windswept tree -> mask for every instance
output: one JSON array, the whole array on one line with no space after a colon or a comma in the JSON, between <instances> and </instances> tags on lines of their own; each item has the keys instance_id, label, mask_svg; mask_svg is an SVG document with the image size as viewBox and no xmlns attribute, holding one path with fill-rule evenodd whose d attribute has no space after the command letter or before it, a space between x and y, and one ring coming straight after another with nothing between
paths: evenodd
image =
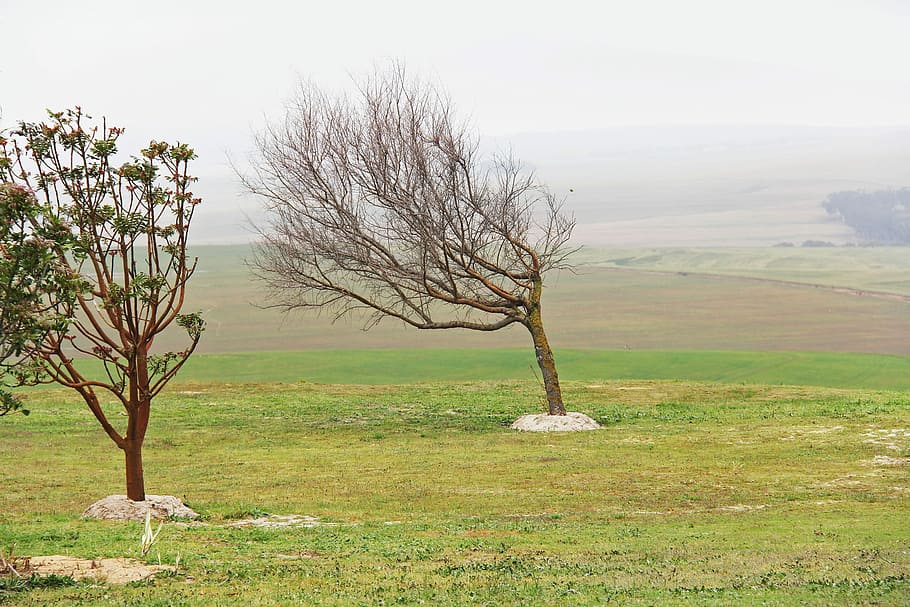
<instances>
[{"instance_id":1,"label":"windswept tree","mask_svg":"<svg viewBox=\"0 0 910 607\"><path fill-rule=\"evenodd\" d=\"M261 241L251 262L268 287L275 306L285 309L328 308L339 316L366 310L368 327L388 317L420 329L466 329L491 332L517 323L529 331L543 378L550 415L565 415L554 357L544 329L541 303L546 272L565 266L574 220L562 212L560 201L509 157L484 160L478 153L478 138L456 119L449 99L433 86L409 79L401 68L377 74L359 86L356 97L332 96L309 84L302 84L282 123L270 125L256 139L257 154L251 174L244 177L247 188L264 199L269 221L260 228Z\"/></svg>"},{"instance_id":2,"label":"windswept tree","mask_svg":"<svg viewBox=\"0 0 910 607\"><path fill-rule=\"evenodd\" d=\"M199 314L181 314L187 284L196 266L186 253L188 232L198 200L189 189L194 181L187 168L195 153L187 145L152 142L138 157L116 166L117 142L123 130L106 124L86 124L92 120L79 109L50 114L47 123L21 123L18 129L0 139L0 173L4 195L0 199L0 215L6 221L0 243L4 253L0 289L4 325L3 344L7 367L19 385L55 382L77 391L108 435L125 454L127 497L138 502L145 499L142 448L150 418L152 400L192 354L204 328ZM153 352L154 338L171 325L179 325L188 333L188 345L182 352ZM97 358L101 370L91 376L79 357ZM126 415L125 428L107 405L112 397Z\"/></svg>"}]
</instances>

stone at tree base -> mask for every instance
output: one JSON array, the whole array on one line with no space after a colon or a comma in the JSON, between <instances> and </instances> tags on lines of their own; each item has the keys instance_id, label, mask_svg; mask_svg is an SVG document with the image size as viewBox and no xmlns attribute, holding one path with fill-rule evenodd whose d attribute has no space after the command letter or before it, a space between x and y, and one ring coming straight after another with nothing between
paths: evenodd
<instances>
[{"instance_id":1,"label":"stone at tree base","mask_svg":"<svg viewBox=\"0 0 910 607\"><path fill-rule=\"evenodd\" d=\"M174 496L166 496L146 495L146 501L131 501L124 495L111 495L90 505L82 514L82 518L92 518L106 520L128 520L145 521L146 511L150 511L152 519L161 520L172 518L180 518L197 519L199 515Z\"/></svg>"},{"instance_id":2,"label":"stone at tree base","mask_svg":"<svg viewBox=\"0 0 910 607\"><path fill-rule=\"evenodd\" d=\"M593 418L579 412L567 412L566 415L532 414L521 416L510 427L515 430L535 432L566 432L595 430L601 427Z\"/></svg>"}]
</instances>

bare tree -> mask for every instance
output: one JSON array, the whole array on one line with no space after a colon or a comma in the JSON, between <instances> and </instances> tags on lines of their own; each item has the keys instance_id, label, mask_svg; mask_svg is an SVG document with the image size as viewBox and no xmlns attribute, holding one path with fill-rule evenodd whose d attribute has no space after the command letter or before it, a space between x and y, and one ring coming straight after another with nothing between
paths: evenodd
<instances>
[{"instance_id":1,"label":"bare tree","mask_svg":"<svg viewBox=\"0 0 910 607\"><path fill-rule=\"evenodd\" d=\"M269 219L260 229L261 241L251 262L267 285L274 305L283 309L330 308L339 316L365 309L368 328L387 316L421 329L467 329L490 332L518 323L530 332L544 382L550 415L565 415L554 357L545 332L541 312L544 273L565 266L574 220L562 212L560 201L508 156L486 163L479 155L477 138L455 118L450 100L433 86L409 79L400 67L363 81L354 98L328 95L314 86L303 83L282 124L273 124L257 137L253 173L243 177L247 188L264 199Z\"/></svg>"},{"instance_id":2,"label":"bare tree","mask_svg":"<svg viewBox=\"0 0 910 607\"><path fill-rule=\"evenodd\" d=\"M8 137L0 137L0 218L5 220L0 247L8 263L0 264L0 304L3 308L2 346L19 385L55 382L77 391L110 438L125 453L127 497L137 501L145 500L142 448L150 418L152 400L192 354L205 327L199 314L180 314L188 282L196 266L186 253L188 232L198 200L189 189L195 179L186 171L195 154L187 145L153 142L138 157L118 166L113 165L122 128L87 124L89 118L78 109L51 114L45 123L23 123ZM182 352L154 352L152 346L157 335L172 325L179 325L188 333L188 345ZM104 393L114 397L126 415L125 429L105 410ZM93 376L76 359L81 356L99 359L103 371Z\"/></svg>"}]
</instances>

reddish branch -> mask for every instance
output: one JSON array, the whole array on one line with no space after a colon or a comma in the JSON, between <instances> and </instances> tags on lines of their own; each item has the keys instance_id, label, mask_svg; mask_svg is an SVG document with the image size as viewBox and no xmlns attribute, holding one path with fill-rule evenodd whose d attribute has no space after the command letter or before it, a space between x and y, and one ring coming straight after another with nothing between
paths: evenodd
<instances>
[{"instance_id":1,"label":"reddish branch","mask_svg":"<svg viewBox=\"0 0 910 607\"><path fill-rule=\"evenodd\" d=\"M300 308L331 308L338 317L354 311L367 311L367 327L389 316L420 329L462 328L490 332L514 324L524 325L531 334L544 379L551 414L564 414L555 365L540 316L543 276L547 271L566 266L574 220L562 213L560 201L509 157L486 162L479 157L477 140L454 117L450 101L433 87L409 80L401 68L376 76L360 86L355 99L331 97L311 86L303 84L283 123L271 125L256 139L258 153L252 174L244 177L247 187L264 200L270 221L260 228L261 242L252 261L259 276L268 285L274 305L289 310Z\"/></svg>"},{"instance_id":2,"label":"reddish branch","mask_svg":"<svg viewBox=\"0 0 910 607\"><path fill-rule=\"evenodd\" d=\"M69 273L72 290L46 293L47 306L67 322L33 340L27 351L32 367L21 374L22 383L55 382L78 391L107 434L126 454L128 496L136 501L145 499L141 451L150 416L151 402L195 350L204 326L197 314L181 315L187 284L196 266L186 255L187 237L197 199L188 188L196 180L186 171L195 154L187 146L153 142L138 157L118 167L111 166L122 130L114 127L84 125L88 118L78 109L51 114L48 123L24 123L2 147L5 169L3 179L29 188L43 205L42 212L30 218L32 231L54 221L62 228L60 239L47 242L64 271ZM184 351L153 354L154 337L176 322L188 331L190 342ZM102 406L100 393L109 393L119 402L127 416L126 429L118 430ZM77 356L95 357L103 363L104 377L89 377L77 362Z\"/></svg>"}]
</instances>

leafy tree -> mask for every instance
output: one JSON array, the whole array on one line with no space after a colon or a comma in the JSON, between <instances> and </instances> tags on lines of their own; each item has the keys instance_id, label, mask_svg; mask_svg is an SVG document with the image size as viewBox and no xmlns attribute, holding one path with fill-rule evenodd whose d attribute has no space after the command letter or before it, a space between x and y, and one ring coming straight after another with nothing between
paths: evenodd
<instances>
[{"instance_id":1,"label":"leafy tree","mask_svg":"<svg viewBox=\"0 0 910 607\"><path fill-rule=\"evenodd\" d=\"M0 212L7 220L0 244L5 252L0 281L6 363L18 385L55 382L77 391L108 435L125 454L127 496L134 501L145 500L142 447L150 417L152 399L179 370L197 346L205 325L199 314L181 314L187 283L197 265L186 256L187 238L196 205L200 202L189 189L195 179L187 171L195 152L186 145L152 141L140 156L115 166L120 128L95 123L78 108L51 114L46 122L24 124L0 141L0 167L5 195L0 198ZM175 323L186 331L190 342L184 351L154 353L152 347L156 336ZM125 427L120 427L106 402L112 398L126 414ZM77 358L90 357L100 361L101 372L91 376Z\"/></svg>"},{"instance_id":2,"label":"leafy tree","mask_svg":"<svg viewBox=\"0 0 910 607\"><path fill-rule=\"evenodd\" d=\"M69 250L72 243L67 232L52 222L41 222L34 226L29 223L29 217L38 217L41 212L35 196L26 188L9 182L0 182L0 284L2 296L0 308L0 373L18 368L25 364L24 353L28 344L40 340L52 328L65 326L69 319L58 317L46 301L45 294L52 292L72 293L65 269L61 268L46 242L56 237L62 250ZM9 390L8 378L4 376L4 384L0 386L0 416L15 411L28 412Z\"/></svg>"},{"instance_id":3,"label":"leafy tree","mask_svg":"<svg viewBox=\"0 0 910 607\"><path fill-rule=\"evenodd\" d=\"M860 238L872 243L893 244L901 245L910 243L910 188L903 188L873 191L841 191L830 194L822 204L828 213L837 217L845 224L853 229Z\"/></svg>"},{"instance_id":4,"label":"leafy tree","mask_svg":"<svg viewBox=\"0 0 910 607\"><path fill-rule=\"evenodd\" d=\"M368 311L367 327L390 317L420 329L467 329L491 332L517 323L529 331L543 377L550 414L565 415L555 361L541 320L543 281L546 271L565 266L574 221L561 212L561 203L510 157L484 161L478 153L477 138L456 121L450 101L433 87L408 79L401 68L378 74L360 86L356 99L334 98L309 85L302 85L282 124L273 125L257 138L253 174L244 178L249 190L264 198L270 223L261 229L262 242L251 262L270 289L275 305L282 308L331 308L339 316L358 310Z\"/></svg>"}]
</instances>

